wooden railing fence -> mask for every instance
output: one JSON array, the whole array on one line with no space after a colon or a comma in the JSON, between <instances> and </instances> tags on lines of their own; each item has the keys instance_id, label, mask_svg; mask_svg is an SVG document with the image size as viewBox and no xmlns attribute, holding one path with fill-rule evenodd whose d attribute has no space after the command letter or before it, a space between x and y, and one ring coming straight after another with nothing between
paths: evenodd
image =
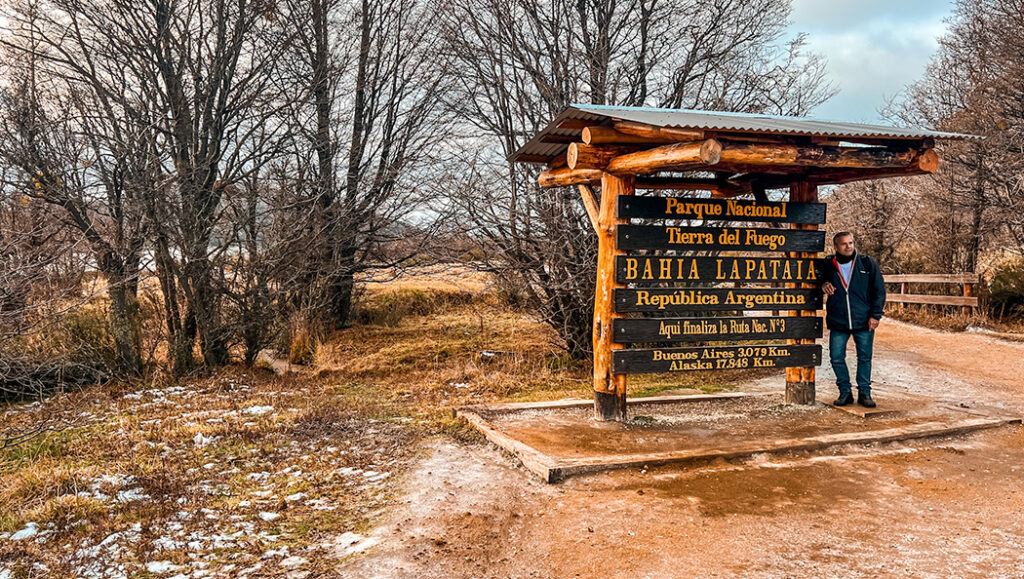
<instances>
[{"instance_id":1,"label":"wooden railing fence","mask_svg":"<svg viewBox=\"0 0 1024 579\"><path fill-rule=\"evenodd\" d=\"M978 298L974 295L974 287L979 281L979 275L975 273L964 273L960 274L883 274L884 280L887 284L899 284L899 293L888 293L887 301L895 303L908 303L959 306L963 307L965 313L970 313L972 308L978 308ZM962 286L962 296L907 294L907 284L917 284L923 283L950 284L957 284Z\"/></svg>"}]
</instances>

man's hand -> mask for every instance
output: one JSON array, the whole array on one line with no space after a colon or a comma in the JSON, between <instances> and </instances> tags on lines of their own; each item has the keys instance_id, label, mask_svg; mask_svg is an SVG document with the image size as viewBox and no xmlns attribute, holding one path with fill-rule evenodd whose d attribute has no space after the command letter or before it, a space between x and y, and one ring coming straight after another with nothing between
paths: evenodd
<instances>
[{"instance_id":1,"label":"man's hand","mask_svg":"<svg viewBox=\"0 0 1024 579\"><path fill-rule=\"evenodd\" d=\"M878 327L880 320L877 319L872 317L873 318L869 318L868 325L868 327L869 331L873 331Z\"/></svg>"},{"instance_id":2,"label":"man's hand","mask_svg":"<svg viewBox=\"0 0 1024 579\"><path fill-rule=\"evenodd\" d=\"M829 296L833 295L836 289L834 285L829 282L827 282L822 285L822 289L825 294Z\"/></svg>"}]
</instances>

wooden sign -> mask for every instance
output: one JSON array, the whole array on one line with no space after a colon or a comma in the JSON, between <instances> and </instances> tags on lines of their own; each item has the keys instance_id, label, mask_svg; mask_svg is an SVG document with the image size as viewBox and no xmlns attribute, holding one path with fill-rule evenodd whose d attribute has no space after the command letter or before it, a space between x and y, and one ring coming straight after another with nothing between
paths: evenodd
<instances>
[{"instance_id":1,"label":"wooden sign","mask_svg":"<svg viewBox=\"0 0 1024 579\"><path fill-rule=\"evenodd\" d=\"M622 219L631 218L654 219L676 219L794 223L821 224L826 222L826 203L760 202L748 200L678 198L654 196L619 196L618 201L618 217Z\"/></svg>"},{"instance_id":2,"label":"wooden sign","mask_svg":"<svg viewBox=\"0 0 1024 579\"><path fill-rule=\"evenodd\" d=\"M613 351L613 369L616 374L627 374L717 370L816 366L821 364L821 345L761 345L755 346L737 346L619 350Z\"/></svg>"},{"instance_id":3,"label":"wooden sign","mask_svg":"<svg viewBox=\"0 0 1024 579\"><path fill-rule=\"evenodd\" d=\"M819 310L822 306L822 291L815 289L737 288L668 288L634 289L616 288L614 292L615 311L619 313L638 312L664 312L740 310L746 311L769 310Z\"/></svg>"},{"instance_id":4,"label":"wooden sign","mask_svg":"<svg viewBox=\"0 0 1024 579\"><path fill-rule=\"evenodd\" d=\"M734 250L769 252L818 252L824 249L825 231L755 228L724 228L626 225L619 225L616 234L616 249L623 250Z\"/></svg>"},{"instance_id":5,"label":"wooden sign","mask_svg":"<svg viewBox=\"0 0 1024 579\"><path fill-rule=\"evenodd\" d=\"M822 317L791 317L775 316L769 317L668 318L654 319L614 319L613 324L613 340L618 343L687 342L738 340L761 340L815 338L822 337Z\"/></svg>"},{"instance_id":6,"label":"wooden sign","mask_svg":"<svg viewBox=\"0 0 1024 579\"><path fill-rule=\"evenodd\" d=\"M620 255L615 258L615 282L621 283L694 282L710 283L733 282L794 282L817 283L821 277L824 266L823 260L810 258L757 258L671 257L645 256L637 257Z\"/></svg>"}]
</instances>

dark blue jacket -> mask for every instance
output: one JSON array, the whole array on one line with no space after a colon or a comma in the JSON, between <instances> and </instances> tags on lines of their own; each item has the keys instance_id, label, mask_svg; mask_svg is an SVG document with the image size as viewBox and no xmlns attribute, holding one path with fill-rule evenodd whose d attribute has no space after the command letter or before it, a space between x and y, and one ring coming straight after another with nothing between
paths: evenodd
<instances>
[{"instance_id":1,"label":"dark blue jacket","mask_svg":"<svg viewBox=\"0 0 1024 579\"><path fill-rule=\"evenodd\" d=\"M821 283L830 282L836 289L834 294L828 297L826 304L826 324L828 328L847 332L867 330L869 318L881 319L886 298L884 281L878 265L871 257L856 253L848 290L844 285L833 255L826 256L825 270Z\"/></svg>"}]
</instances>

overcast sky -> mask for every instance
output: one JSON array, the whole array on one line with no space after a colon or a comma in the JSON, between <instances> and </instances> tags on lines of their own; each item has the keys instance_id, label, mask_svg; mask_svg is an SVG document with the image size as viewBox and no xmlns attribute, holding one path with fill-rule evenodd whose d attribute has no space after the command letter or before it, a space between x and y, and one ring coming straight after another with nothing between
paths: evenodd
<instances>
[{"instance_id":1,"label":"overcast sky","mask_svg":"<svg viewBox=\"0 0 1024 579\"><path fill-rule=\"evenodd\" d=\"M824 55L828 60L829 75L841 92L811 114L817 118L869 122L880 121L877 110L891 97L921 76L945 29L944 19L952 13L953 0L846 0L838 2L818 0L794 0L791 33L807 32L810 49Z\"/></svg>"}]
</instances>

